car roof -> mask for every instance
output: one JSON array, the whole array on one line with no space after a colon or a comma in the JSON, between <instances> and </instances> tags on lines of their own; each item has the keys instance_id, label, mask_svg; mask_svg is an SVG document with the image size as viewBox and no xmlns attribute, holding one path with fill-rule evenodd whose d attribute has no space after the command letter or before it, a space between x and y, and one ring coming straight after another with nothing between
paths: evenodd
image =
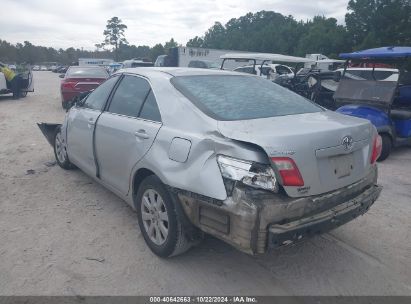
<instances>
[{"instance_id":1,"label":"car roof","mask_svg":"<svg viewBox=\"0 0 411 304\"><path fill-rule=\"evenodd\" d=\"M173 67L137 67L133 68L127 68L119 70L116 74L124 73L135 74L144 76L149 77L173 76L171 77L178 76L189 76L210 75L232 75L239 76L238 72L229 71L225 70L207 69L197 68L188 68L183 67L179 68Z\"/></svg>"},{"instance_id":2,"label":"car roof","mask_svg":"<svg viewBox=\"0 0 411 304\"><path fill-rule=\"evenodd\" d=\"M411 47L389 46L391 47L383 47L370 49L349 53L341 53L338 57L345 59L358 59L393 58L400 58L411 57Z\"/></svg>"},{"instance_id":3,"label":"car roof","mask_svg":"<svg viewBox=\"0 0 411 304\"><path fill-rule=\"evenodd\" d=\"M76 65L72 66L69 66L69 68L79 68L83 69L94 68L100 68L104 69L104 67L103 66L93 65L81 66Z\"/></svg>"}]
</instances>

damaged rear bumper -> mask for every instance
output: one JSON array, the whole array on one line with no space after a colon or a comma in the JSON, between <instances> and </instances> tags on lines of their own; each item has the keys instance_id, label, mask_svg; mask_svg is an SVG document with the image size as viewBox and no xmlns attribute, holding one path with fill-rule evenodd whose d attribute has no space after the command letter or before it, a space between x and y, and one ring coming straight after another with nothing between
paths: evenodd
<instances>
[{"instance_id":1,"label":"damaged rear bumper","mask_svg":"<svg viewBox=\"0 0 411 304\"><path fill-rule=\"evenodd\" d=\"M365 213L375 201L378 197L382 189L379 185L374 185L353 199L339 205L331 209L309 217L305 217L295 221L289 222L285 224L275 224L269 226L268 248L276 248L281 246L290 244L308 237L324 233L344 224Z\"/></svg>"},{"instance_id":2,"label":"damaged rear bumper","mask_svg":"<svg viewBox=\"0 0 411 304\"><path fill-rule=\"evenodd\" d=\"M377 178L377 167L371 170L368 176L355 183L340 189L322 195L298 198L292 198L284 194L276 194L239 185L234 188L232 195L222 202L183 191L176 191L180 202L185 214L191 223L202 231L212 235L232 245L241 251L251 254L264 253L269 249L287 245L311 236L329 231L365 213L378 197L382 188L376 184Z\"/></svg>"}]
</instances>

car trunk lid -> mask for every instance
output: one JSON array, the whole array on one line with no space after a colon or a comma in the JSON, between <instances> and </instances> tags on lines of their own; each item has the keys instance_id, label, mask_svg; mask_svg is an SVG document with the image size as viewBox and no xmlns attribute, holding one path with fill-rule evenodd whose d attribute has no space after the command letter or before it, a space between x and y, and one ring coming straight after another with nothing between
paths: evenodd
<instances>
[{"instance_id":1,"label":"car trunk lid","mask_svg":"<svg viewBox=\"0 0 411 304\"><path fill-rule=\"evenodd\" d=\"M296 197L321 194L338 189L353 183L365 177L370 168L370 155L372 147L372 140L373 129L371 124L366 120L351 117L328 111L321 112L239 121L218 121L219 132L226 137L236 140L253 143L261 147L269 157L289 157L296 163L304 181L304 186L293 187L285 186L285 190L289 196Z\"/></svg>"},{"instance_id":2,"label":"car trunk lid","mask_svg":"<svg viewBox=\"0 0 411 304\"><path fill-rule=\"evenodd\" d=\"M80 92L84 92L92 90L99 86L101 83L105 81L105 79L101 78L68 78L64 80L63 87L73 91Z\"/></svg>"}]
</instances>

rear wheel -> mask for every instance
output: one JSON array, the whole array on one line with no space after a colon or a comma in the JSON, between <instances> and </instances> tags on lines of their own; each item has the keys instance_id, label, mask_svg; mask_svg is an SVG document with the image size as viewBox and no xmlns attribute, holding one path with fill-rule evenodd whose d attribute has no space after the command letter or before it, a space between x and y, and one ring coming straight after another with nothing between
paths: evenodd
<instances>
[{"instance_id":1,"label":"rear wheel","mask_svg":"<svg viewBox=\"0 0 411 304\"><path fill-rule=\"evenodd\" d=\"M392 141L391 137L387 134L380 134L382 141L382 149L381 154L377 161L384 161L389 155L392 149Z\"/></svg>"},{"instance_id":2,"label":"rear wheel","mask_svg":"<svg viewBox=\"0 0 411 304\"><path fill-rule=\"evenodd\" d=\"M54 150L55 158L57 162L60 167L67 170L72 169L75 167L69 160L67 154L66 143L61 133L61 127L57 127L55 132L54 141Z\"/></svg>"},{"instance_id":3,"label":"rear wheel","mask_svg":"<svg viewBox=\"0 0 411 304\"><path fill-rule=\"evenodd\" d=\"M186 237L183 225L180 221L177 212L176 207L167 189L157 176L151 175L144 179L139 188L136 198L136 207L138 214L139 225L145 241L153 253L161 257L168 257L180 254L184 252L190 248L190 243Z\"/></svg>"}]
</instances>

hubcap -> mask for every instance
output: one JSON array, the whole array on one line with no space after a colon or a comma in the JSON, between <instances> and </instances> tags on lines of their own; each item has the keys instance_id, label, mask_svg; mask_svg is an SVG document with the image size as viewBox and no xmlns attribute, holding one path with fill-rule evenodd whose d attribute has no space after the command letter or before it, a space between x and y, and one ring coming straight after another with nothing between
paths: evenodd
<instances>
[{"instance_id":1,"label":"hubcap","mask_svg":"<svg viewBox=\"0 0 411 304\"><path fill-rule=\"evenodd\" d=\"M55 145L56 153L58 160L62 163L64 163L66 159L66 150L65 143L61 136L61 132L59 132L56 136L55 141Z\"/></svg>"},{"instance_id":2,"label":"hubcap","mask_svg":"<svg viewBox=\"0 0 411 304\"><path fill-rule=\"evenodd\" d=\"M167 210L164 202L162 198L159 193L152 189L147 189L144 193L142 197L141 208L141 212L143 224L146 231L151 241L157 245L162 245L166 240L168 235L169 227L169 220Z\"/></svg>"}]
</instances>

